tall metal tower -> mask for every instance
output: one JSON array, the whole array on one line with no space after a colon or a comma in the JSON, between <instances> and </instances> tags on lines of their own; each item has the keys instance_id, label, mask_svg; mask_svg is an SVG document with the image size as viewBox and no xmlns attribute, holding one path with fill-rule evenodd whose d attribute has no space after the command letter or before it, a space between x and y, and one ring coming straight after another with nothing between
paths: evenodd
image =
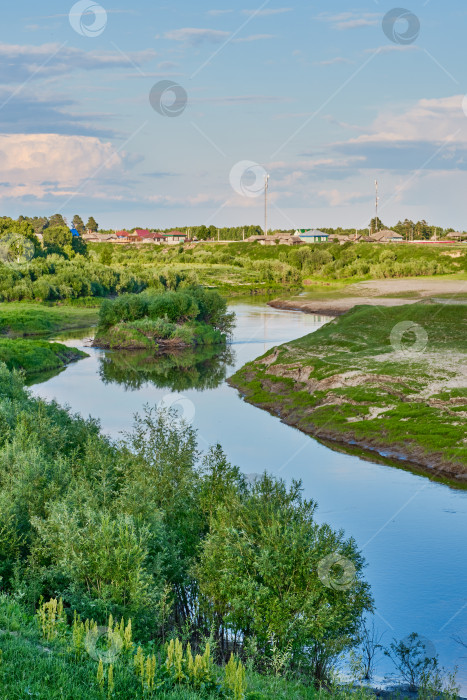
<instances>
[{"instance_id":1,"label":"tall metal tower","mask_svg":"<svg viewBox=\"0 0 467 700\"><path fill-rule=\"evenodd\" d=\"M265 179L265 234L267 237L268 229L268 209L267 211L268 203L268 192L269 174L266 174Z\"/></svg>"},{"instance_id":2,"label":"tall metal tower","mask_svg":"<svg viewBox=\"0 0 467 700\"><path fill-rule=\"evenodd\" d=\"M375 203L376 201L376 218L375 222L376 234L379 230L378 209L379 201L378 186L378 182L379 181L375 180L375 184L376 198Z\"/></svg>"}]
</instances>

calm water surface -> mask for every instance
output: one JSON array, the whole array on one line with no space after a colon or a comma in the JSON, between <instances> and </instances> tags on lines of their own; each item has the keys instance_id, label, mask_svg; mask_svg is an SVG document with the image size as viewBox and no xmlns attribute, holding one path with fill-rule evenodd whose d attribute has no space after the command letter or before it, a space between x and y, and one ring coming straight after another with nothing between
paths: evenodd
<instances>
[{"instance_id":1,"label":"calm water surface","mask_svg":"<svg viewBox=\"0 0 467 700\"><path fill-rule=\"evenodd\" d=\"M246 362L259 356L276 345L317 330L328 318L276 310L262 305L236 304L237 325L231 354L219 360L202 354L192 358L183 356L166 365L156 364L143 355L134 356L88 348L89 342L77 333L65 343L86 349L90 357L68 367L65 371L32 387L34 393L47 399L53 398L85 416L90 414L101 419L103 430L115 437L131 427L133 413L141 411L145 404L174 403L198 428L201 447L220 442L230 459L246 473L268 471L287 480L302 479L306 496L319 502L318 518L346 531L356 539L368 563L366 575L371 585L377 608L376 622L386 644L416 631L432 641L444 666L458 665L463 694L467 695L467 651L454 642L456 635L467 641L467 598L466 575L467 491L457 491L414 474L333 451L267 413L244 402L236 390L226 385L225 378ZM379 676L391 670L392 666L382 657L378 665Z\"/></svg>"}]
</instances>

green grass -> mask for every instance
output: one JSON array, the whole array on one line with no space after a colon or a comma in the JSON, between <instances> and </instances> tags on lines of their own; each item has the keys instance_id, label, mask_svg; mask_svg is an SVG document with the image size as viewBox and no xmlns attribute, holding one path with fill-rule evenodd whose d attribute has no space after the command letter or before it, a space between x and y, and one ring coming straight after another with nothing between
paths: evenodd
<instances>
[{"instance_id":1,"label":"green grass","mask_svg":"<svg viewBox=\"0 0 467 700\"><path fill-rule=\"evenodd\" d=\"M53 370L60 369L70 362L86 357L86 353L75 348L71 348L59 343L52 343L42 340L16 339L0 338L0 362L4 362L10 370L23 370L29 376Z\"/></svg>"},{"instance_id":2,"label":"green grass","mask_svg":"<svg viewBox=\"0 0 467 700\"><path fill-rule=\"evenodd\" d=\"M98 308L91 308L66 306L50 306L32 303L0 303L0 335L6 335L10 337L17 337L47 334L69 329L82 328L95 324L98 319Z\"/></svg>"},{"instance_id":3,"label":"green grass","mask_svg":"<svg viewBox=\"0 0 467 700\"><path fill-rule=\"evenodd\" d=\"M31 698L38 700L102 700L107 697L130 700L155 697L159 700L218 700L222 697L218 692L210 693L181 686L170 687L154 692L142 691L140 682L134 671L131 659L118 658L114 666L115 690L108 696L107 688L103 691L98 687L97 676L98 662L85 652L79 658L75 652L70 634L58 640L46 641L40 631L36 619L25 610L20 603L4 594L0 594L0 700ZM336 689L330 694L325 691L316 691L313 687L296 680L288 680L278 677L260 675L250 669L247 673L247 691L246 700L272 700L344 700L348 698L375 698L370 692L350 693L342 689ZM223 669L218 667L219 681L223 676ZM159 650L159 664L164 654L163 650Z\"/></svg>"},{"instance_id":4,"label":"green grass","mask_svg":"<svg viewBox=\"0 0 467 700\"><path fill-rule=\"evenodd\" d=\"M378 451L389 450L392 455L406 458L415 464L445 475L464 477L467 470L467 446L466 433L467 399L466 378L461 364L465 359L465 340L467 333L467 305L418 304L390 308L359 306L313 333L279 348L276 359L269 367L258 361L250 363L237 372L231 380L246 396L247 400L280 415L282 419L318 437L338 440ZM415 325L416 332L397 333L400 324L409 321ZM417 351L410 353L408 349L417 337L422 339ZM297 379L297 371L300 367L309 369Z\"/></svg>"}]
</instances>

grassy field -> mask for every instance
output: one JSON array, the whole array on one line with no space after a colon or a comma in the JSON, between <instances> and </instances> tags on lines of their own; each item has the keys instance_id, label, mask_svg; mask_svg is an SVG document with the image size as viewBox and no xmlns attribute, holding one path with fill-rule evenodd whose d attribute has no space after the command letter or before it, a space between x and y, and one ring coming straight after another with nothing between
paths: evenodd
<instances>
[{"instance_id":1,"label":"grassy field","mask_svg":"<svg viewBox=\"0 0 467 700\"><path fill-rule=\"evenodd\" d=\"M59 331L90 326L97 322L99 309L95 308L75 307L66 305L62 306L48 306L38 303L0 303L0 335L11 337L42 335Z\"/></svg>"},{"instance_id":2,"label":"grassy field","mask_svg":"<svg viewBox=\"0 0 467 700\"><path fill-rule=\"evenodd\" d=\"M230 382L242 391L248 401L280 415L281 419L315 436L361 446L412 462L439 476L453 477L464 483L467 477L467 380L465 349L467 325L467 304L445 305L419 302L415 304L390 308L362 306L355 308L314 333L275 349L262 358L248 364L235 374Z\"/></svg>"}]
</instances>

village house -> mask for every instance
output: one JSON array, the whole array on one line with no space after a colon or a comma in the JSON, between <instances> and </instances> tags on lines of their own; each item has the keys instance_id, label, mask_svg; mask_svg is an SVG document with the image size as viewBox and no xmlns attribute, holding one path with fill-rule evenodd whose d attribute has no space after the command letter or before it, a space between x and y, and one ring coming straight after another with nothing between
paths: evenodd
<instances>
[{"instance_id":1,"label":"village house","mask_svg":"<svg viewBox=\"0 0 467 700\"><path fill-rule=\"evenodd\" d=\"M165 242L169 244L183 244L187 238L187 235L179 231L175 230L166 234L162 234L165 238Z\"/></svg>"},{"instance_id":2,"label":"village house","mask_svg":"<svg viewBox=\"0 0 467 700\"><path fill-rule=\"evenodd\" d=\"M327 242L329 238L329 235L321 231L317 230L297 230L295 233L296 237L297 235L301 241L305 243L316 243Z\"/></svg>"},{"instance_id":3,"label":"village house","mask_svg":"<svg viewBox=\"0 0 467 700\"><path fill-rule=\"evenodd\" d=\"M395 231L389 230L385 230L377 232L371 234L371 238L378 243L395 243L404 242L404 237L400 234L396 233Z\"/></svg>"}]
</instances>

